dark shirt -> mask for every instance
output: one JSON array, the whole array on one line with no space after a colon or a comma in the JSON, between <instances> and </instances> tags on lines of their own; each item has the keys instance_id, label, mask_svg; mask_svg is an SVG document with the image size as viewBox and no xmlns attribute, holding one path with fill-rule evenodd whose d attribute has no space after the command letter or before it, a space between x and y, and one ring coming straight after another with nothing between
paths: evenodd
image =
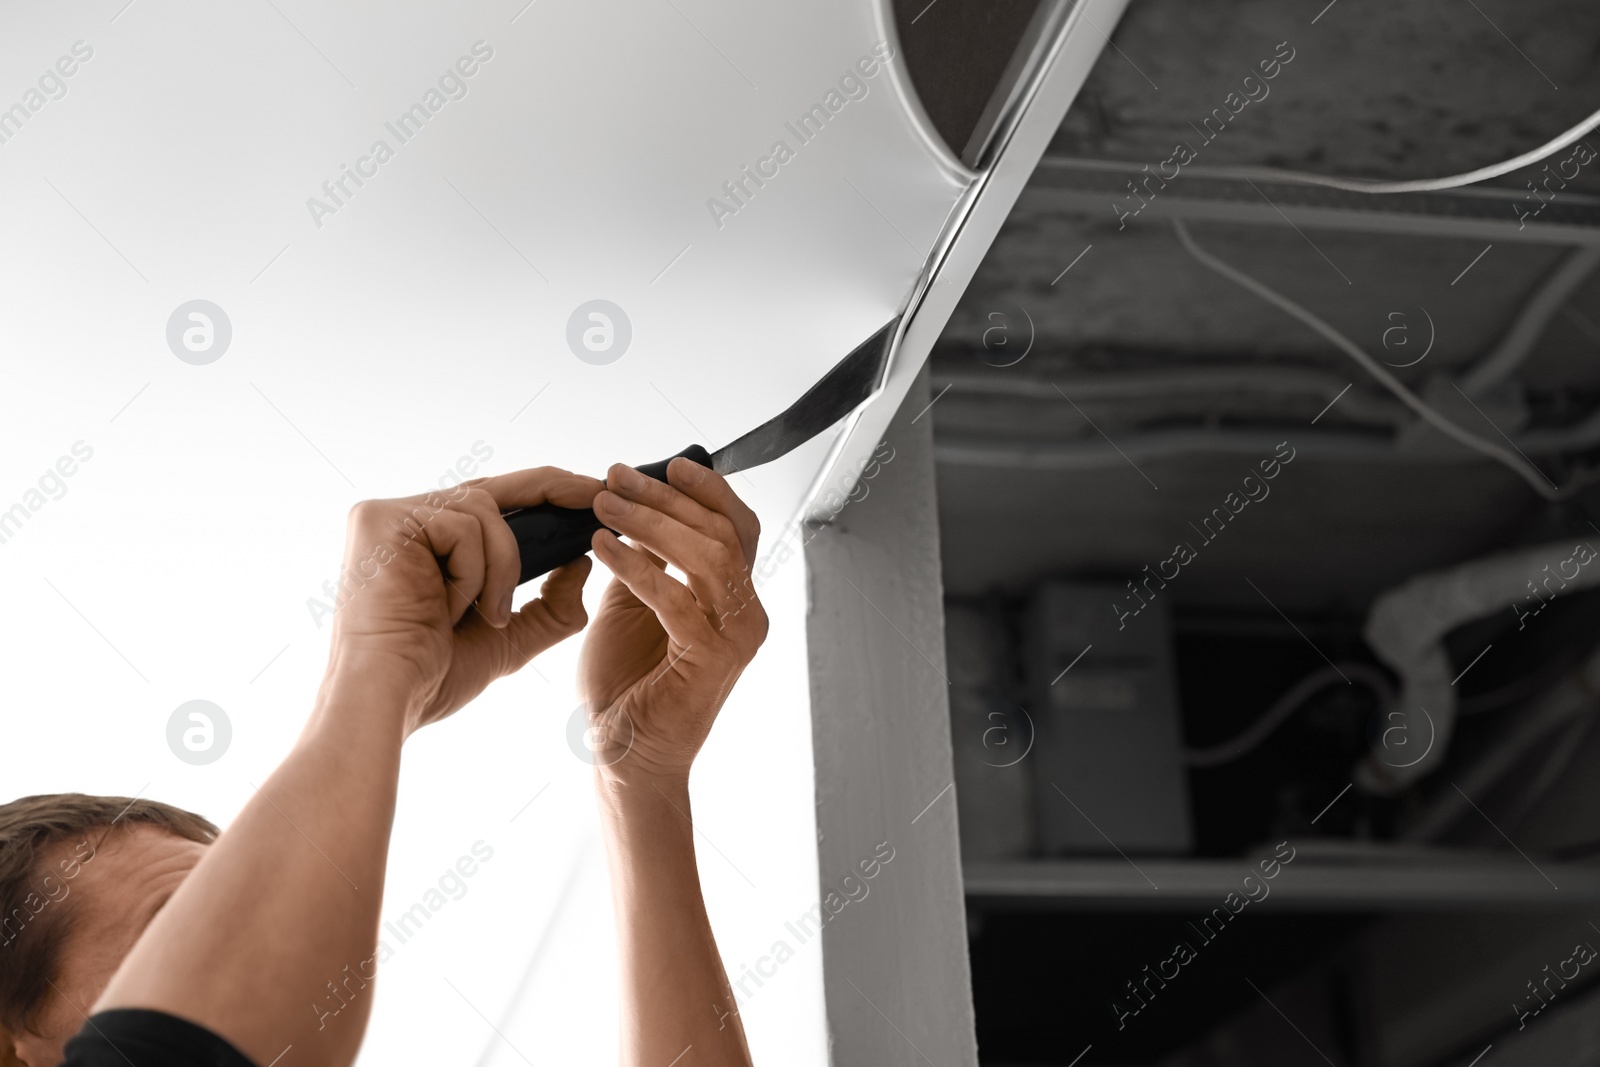
<instances>
[{"instance_id":1,"label":"dark shirt","mask_svg":"<svg viewBox=\"0 0 1600 1067\"><path fill-rule=\"evenodd\" d=\"M88 1019L84 1028L67 1043L62 1067L256 1067L253 1063L226 1040L195 1024L161 1012L132 1009L120 1009L97 1013Z\"/></svg>"}]
</instances>

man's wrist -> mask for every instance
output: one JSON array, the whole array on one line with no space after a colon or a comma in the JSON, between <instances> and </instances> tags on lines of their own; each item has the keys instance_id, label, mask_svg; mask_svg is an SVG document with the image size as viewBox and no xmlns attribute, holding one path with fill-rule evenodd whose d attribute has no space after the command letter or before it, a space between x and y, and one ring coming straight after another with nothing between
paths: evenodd
<instances>
[{"instance_id":1,"label":"man's wrist","mask_svg":"<svg viewBox=\"0 0 1600 1067\"><path fill-rule=\"evenodd\" d=\"M357 717L385 731L391 727L403 738L408 735L424 701L412 671L394 657L367 653L352 653L335 648L331 654L317 697L312 719L313 724L347 716Z\"/></svg>"},{"instance_id":2,"label":"man's wrist","mask_svg":"<svg viewBox=\"0 0 1600 1067\"><path fill-rule=\"evenodd\" d=\"M691 826L688 772L647 773L640 770L618 774L615 768L596 767L595 783L602 814L609 826L640 826L681 824L686 827Z\"/></svg>"}]
</instances>

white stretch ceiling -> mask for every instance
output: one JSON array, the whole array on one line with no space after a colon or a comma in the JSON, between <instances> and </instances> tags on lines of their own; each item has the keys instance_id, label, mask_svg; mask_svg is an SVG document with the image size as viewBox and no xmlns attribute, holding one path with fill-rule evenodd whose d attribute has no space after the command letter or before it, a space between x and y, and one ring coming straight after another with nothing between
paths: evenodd
<instances>
[{"instance_id":1,"label":"white stretch ceiling","mask_svg":"<svg viewBox=\"0 0 1600 1067\"><path fill-rule=\"evenodd\" d=\"M777 412L901 307L966 180L910 116L900 59L872 2L832 0L782 7L685 0L342 4L265 0L236 4L109 0L79 5L12 5L0 17L0 105L0 185L7 225L0 252L5 419L0 420L0 510L22 507L0 545L6 675L4 796L71 790L161 798L227 821L291 744L315 691L328 636L313 605L337 571L345 510L357 499L421 491L450 476L551 463L587 471L658 458L696 441L715 448ZM428 898L442 874L481 842L495 857L396 951L384 979L363 1063L614 1061L610 915L583 763L566 746L574 642L411 744L383 914L390 920ZM799 562L770 579L774 635L720 722L695 781L702 871L730 973L761 956L817 895ZM818 944L809 944L744 1009L759 1063L816 1063L826 1056ZM794 512L830 446L826 439L738 481L775 532ZM217 761L193 767L168 750L167 723L178 705L199 698L223 709L232 737ZM582 360L567 344L569 317L593 299L621 307L632 329L627 351L608 364ZM214 333L181 341L198 299ZM819 134L798 129L814 104L828 117ZM49 474L77 450L70 477ZM742 205L723 185L744 178Z\"/></svg>"}]
</instances>

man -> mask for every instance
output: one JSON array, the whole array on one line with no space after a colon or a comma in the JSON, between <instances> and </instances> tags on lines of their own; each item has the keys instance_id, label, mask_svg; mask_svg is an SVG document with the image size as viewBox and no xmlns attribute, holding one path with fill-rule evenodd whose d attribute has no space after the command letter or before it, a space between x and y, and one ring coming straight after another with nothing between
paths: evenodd
<instances>
[{"instance_id":1,"label":"man","mask_svg":"<svg viewBox=\"0 0 1600 1067\"><path fill-rule=\"evenodd\" d=\"M27 1067L190 1067L342 1067L356 1056L370 1011L383 880L403 741L421 727L450 715L498 678L586 625L581 590L591 566L587 556L550 574L535 601L512 613L520 557L501 510L547 502L568 507L592 506L610 528L594 534L592 549L613 574L580 656L579 685L598 735L632 739L628 748L597 760L595 779L611 870L621 959L623 1063L661 1067L693 1048L684 1065L749 1065L749 1056L701 897L689 817L688 772L727 694L766 636L766 617L747 579L759 532L757 520L719 475L680 457L669 466L669 485L614 465L605 483L548 467L480 480L445 495L357 504L347 530L346 566L364 561L361 584L336 616L328 667L309 720L294 749L223 834L195 815L152 802L75 796L28 798L0 808L0 1035L0 1050Z\"/></svg>"}]
</instances>

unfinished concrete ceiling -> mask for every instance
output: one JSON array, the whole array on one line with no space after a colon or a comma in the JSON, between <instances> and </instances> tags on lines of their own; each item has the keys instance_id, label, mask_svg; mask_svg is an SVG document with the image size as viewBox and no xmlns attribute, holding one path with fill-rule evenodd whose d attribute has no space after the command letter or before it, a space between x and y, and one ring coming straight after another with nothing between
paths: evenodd
<instances>
[{"instance_id":1,"label":"unfinished concrete ceiling","mask_svg":"<svg viewBox=\"0 0 1600 1067\"><path fill-rule=\"evenodd\" d=\"M966 444L1146 441L1151 434L1245 430L1305 444L1300 464L1275 484L1280 504L1252 508L1178 600L1223 605L1253 597L1240 575L1281 571L1287 599L1304 607L1356 612L1385 583L1516 538L1544 506L1510 473L1460 450L1409 447L1384 456L1382 442L1407 420L1392 397L1350 360L1299 322L1209 271L1184 252L1165 217L1120 218L1110 196L1098 211L1062 202L1048 172L1051 157L1158 165L1186 141L1201 168L1267 166L1352 177L1396 179L1449 175L1516 156L1574 125L1600 105L1600 7L1560 0L1513 4L1443 0L1404 4L1134 1L933 353L934 387L958 383L934 405L948 587L958 594L1024 586L1043 574L1137 572L1218 502L1256 460L1245 443L1223 455L1171 449L1067 469L1032 469L952 458ZM1568 251L1562 244L1200 221L1190 227L1203 248L1295 300L1396 368L1394 373L1424 395L1443 390L1499 339ZM1497 427L1569 425L1600 399L1600 271L1565 300L1511 386L1473 409L1457 402L1446 413L1490 437ZM1205 388L1173 372L1245 367L1320 376L1321 386L1284 388L1217 382ZM1196 129L1263 60L1282 59L1265 91L1205 140ZM1571 204L1600 193L1600 163L1590 163L1556 195ZM1522 192L1538 166L1490 183ZM1404 360L1388 334L1398 323L1413 331ZM1404 368L1429 333L1434 342L1427 358ZM1345 384L1353 386L1327 416L1311 422ZM1566 469L1548 458L1540 463L1559 483ZM1144 377L1144 384L1121 389L1114 377Z\"/></svg>"}]
</instances>

